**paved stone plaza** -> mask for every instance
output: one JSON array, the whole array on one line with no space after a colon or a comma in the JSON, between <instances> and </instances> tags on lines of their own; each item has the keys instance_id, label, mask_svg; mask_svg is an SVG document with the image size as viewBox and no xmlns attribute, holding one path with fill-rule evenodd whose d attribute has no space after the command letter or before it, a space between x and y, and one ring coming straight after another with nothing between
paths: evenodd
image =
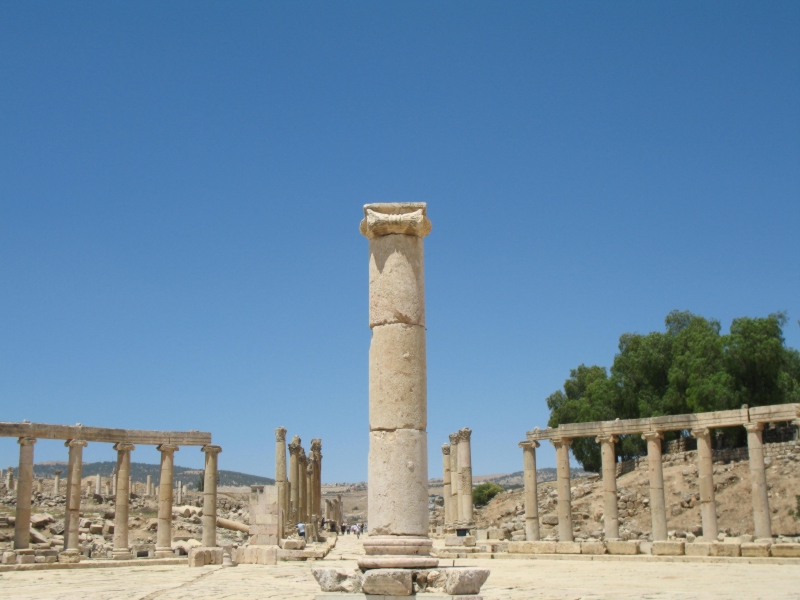
<instances>
[{"instance_id":1,"label":"paved stone plaza","mask_svg":"<svg viewBox=\"0 0 800 600\"><path fill-rule=\"evenodd\" d=\"M800 568L795 564L702 563L635 561L592 561L572 559L542 560L457 560L456 564L491 568L491 576L480 592L484 598L495 600L552 599L614 599L618 598L689 599L753 598L800 599ZM343 536L325 560L311 563L282 562L275 566L243 565L233 568L211 566L195 569L179 566L126 567L8 572L0 574L0 588L3 598L14 599L124 600L273 599L312 600L320 589L311 574L311 567L323 563L330 566L354 568L358 556L363 554L362 542L353 536Z\"/></svg>"}]
</instances>

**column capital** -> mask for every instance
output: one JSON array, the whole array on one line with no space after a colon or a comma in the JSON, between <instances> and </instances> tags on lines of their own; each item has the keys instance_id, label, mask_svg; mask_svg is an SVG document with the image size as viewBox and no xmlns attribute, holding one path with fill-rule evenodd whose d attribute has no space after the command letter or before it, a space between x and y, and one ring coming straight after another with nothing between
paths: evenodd
<instances>
[{"instance_id":1,"label":"column capital","mask_svg":"<svg viewBox=\"0 0 800 600\"><path fill-rule=\"evenodd\" d=\"M67 447L86 447L88 444L88 442L84 440L78 440L72 439L74 440L67 440L64 442L64 446Z\"/></svg>"},{"instance_id":2,"label":"column capital","mask_svg":"<svg viewBox=\"0 0 800 600\"><path fill-rule=\"evenodd\" d=\"M123 442L119 442L113 445L113 449L119 451L131 451L135 450L135 445L128 443Z\"/></svg>"},{"instance_id":3,"label":"column capital","mask_svg":"<svg viewBox=\"0 0 800 600\"><path fill-rule=\"evenodd\" d=\"M449 435L450 445L457 445L459 442L459 437L458 433L452 433L450 434Z\"/></svg>"},{"instance_id":4,"label":"column capital","mask_svg":"<svg viewBox=\"0 0 800 600\"><path fill-rule=\"evenodd\" d=\"M706 438L710 437L710 429L706 427L702 427L700 428L692 429L690 432L693 438Z\"/></svg>"},{"instance_id":5,"label":"column capital","mask_svg":"<svg viewBox=\"0 0 800 600\"><path fill-rule=\"evenodd\" d=\"M201 451L208 454L215 455L223 451L222 450L221 446L216 445L212 445L208 444L210 445L205 445L201 447Z\"/></svg>"},{"instance_id":6,"label":"column capital","mask_svg":"<svg viewBox=\"0 0 800 600\"><path fill-rule=\"evenodd\" d=\"M462 428L457 432L459 443L464 442L470 442L472 430L468 428Z\"/></svg>"},{"instance_id":7,"label":"column capital","mask_svg":"<svg viewBox=\"0 0 800 600\"><path fill-rule=\"evenodd\" d=\"M518 445L520 448L527 449L535 449L540 447L540 443L538 441L532 440L527 440L529 441L524 441L519 443Z\"/></svg>"},{"instance_id":8,"label":"column capital","mask_svg":"<svg viewBox=\"0 0 800 600\"><path fill-rule=\"evenodd\" d=\"M360 233L370 239L380 236L392 234L399 234L414 235L422 239L431 232L432 225L426 214L426 203L378 203L364 205L364 218L360 224Z\"/></svg>"},{"instance_id":9,"label":"column capital","mask_svg":"<svg viewBox=\"0 0 800 600\"><path fill-rule=\"evenodd\" d=\"M312 438L311 442L310 447L312 453L317 453L321 451L322 441L320 438Z\"/></svg>"},{"instance_id":10,"label":"column capital","mask_svg":"<svg viewBox=\"0 0 800 600\"><path fill-rule=\"evenodd\" d=\"M299 436L295 435L292 439L288 446L289 451L291 455L299 455L300 450L302 449L301 444L301 440Z\"/></svg>"},{"instance_id":11,"label":"column capital","mask_svg":"<svg viewBox=\"0 0 800 600\"><path fill-rule=\"evenodd\" d=\"M307 475L313 475L314 471L314 465L313 461L309 461L307 465L306 470Z\"/></svg>"},{"instance_id":12,"label":"column capital","mask_svg":"<svg viewBox=\"0 0 800 600\"><path fill-rule=\"evenodd\" d=\"M557 449L562 446L570 446L572 443L572 439L565 437L559 437L555 438L551 438L549 441Z\"/></svg>"},{"instance_id":13,"label":"column capital","mask_svg":"<svg viewBox=\"0 0 800 600\"><path fill-rule=\"evenodd\" d=\"M31 437L21 437L16 441L21 445L32 445L36 443L38 439Z\"/></svg>"},{"instance_id":14,"label":"column capital","mask_svg":"<svg viewBox=\"0 0 800 600\"><path fill-rule=\"evenodd\" d=\"M758 432L764 430L765 423L761 422L752 422L743 424L747 432Z\"/></svg>"},{"instance_id":15,"label":"column capital","mask_svg":"<svg viewBox=\"0 0 800 600\"><path fill-rule=\"evenodd\" d=\"M451 446L449 444L445 444L441 446L442 454L444 455L450 455Z\"/></svg>"},{"instance_id":16,"label":"column capital","mask_svg":"<svg viewBox=\"0 0 800 600\"><path fill-rule=\"evenodd\" d=\"M663 433L659 431L651 431L642 433L642 439L648 441L652 441L656 440L663 439Z\"/></svg>"},{"instance_id":17,"label":"column capital","mask_svg":"<svg viewBox=\"0 0 800 600\"><path fill-rule=\"evenodd\" d=\"M608 434L610 435L600 435L595 438L596 443L614 443L614 444L618 442L618 437L615 435Z\"/></svg>"},{"instance_id":18,"label":"column capital","mask_svg":"<svg viewBox=\"0 0 800 600\"><path fill-rule=\"evenodd\" d=\"M275 435L276 439L276 442L284 442L286 438L287 429L285 427L281 426L274 430Z\"/></svg>"},{"instance_id":19,"label":"column capital","mask_svg":"<svg viewBox=\"0 0 800 600\"><path fill-rule=\"evenodd\" d=\"M160 444L155 448L161 452L174 452L179 450L179 447L177 445L169 444Z\"/></svg>"},{"instance_id":20,"label":"column capital","mask_svg":"<svg viewBox=\"0 0 800 600\"><path fill-rule=\"evenodd\" d=\"M54 470L54 474L59 476L62 475L63 471L64 470Z\"/></svg>"}]
</instances>

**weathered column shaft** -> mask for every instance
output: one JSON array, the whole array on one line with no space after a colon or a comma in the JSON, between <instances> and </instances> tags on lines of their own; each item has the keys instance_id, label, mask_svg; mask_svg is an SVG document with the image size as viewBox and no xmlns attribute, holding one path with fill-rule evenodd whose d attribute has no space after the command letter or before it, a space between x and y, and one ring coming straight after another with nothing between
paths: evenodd
<instances>
[{"instance_id":1,"label":"weathered column shaft","mask_svg":"<svg viewBox=\"0 0 800 600\"><path fill-rule=\"evenodd\" d=\"M307 505L306 494L307 496L307 474L307 458L304 450L302 447L298 459L298 502L297 523L302 522L307 523L306 513Z\"/></svg>"},{"instance_id":2,"label":"weathered column shaft","mask_svg":"<svg viewBox=\"0 0 800 600\"><path fill-rule=\"evenodd\" d=\"M601 446L602 478L604 501L604 530L606 539L619 539L619 526L618 503L616 475L616 463L615 444L618 438L612 435L598 436L596 440Z\"/></svg>"},{"instance_id":3,"label":"weathered column shaft","mask_svg":"<svg viewBox=\"0 0 800 600\"><path fill-rule=\"evenodd\" d=\"M525 512L525 532L527 541L535 541L540 539L537 480L536 455L535 451L539 446L538 442L533 441L520 444L523 450L523 469Z\"/></svg>"},{"instance_id":4,"label":"weathered column shaft","mask_svg":"<svg viewBox=\"0 0 800 600\"><path fill-rule=\"evenodd\" d=\"M130 551L128 529L129 505L130 492L128 486L130 471L130 452L135 449L134 445L126 443L117 443L113 448L117 450L117 465L116 476L118 480L116 487L115 506L115 519L112 555L114 559L128 559L133 558Z\"/></svg>"},{"instance_id":5,"label":"weathered column shaft","mask_svg":"<svg viewBox=\"0 0 800 600\"><path fill-rule=\"evenodd\" d=\"M213 547L217 546L216 533L217 505L218 454L222 451L220 446L214 445L204 445L201 450L205 453L205 464L203 490L202 543L204 547Z\"/></svg>"},{"instance_id":6,"label":"weathered column shaft","mask_svg":"<svg viewBox=\"0 0 800 600\"><path fill-rule=\"evenodd\" d=\"M703 532L703 539L708 542L717 541L718 531L713 473L712 443L709 428L693 429L691 433L697 440L698 482L700 497L700 508Z\"/></svg>"},{"instance_id":7,"label":"weathered column shaft","mask_svg":"<svg viewBox=\"0 0 800 600\"><path fill-rule=\"evenodd\" d=\"M471 430L468 428L464 428L458 431L459 437L458 451L459 455L459 466L461 471L460 480L460 494L459 498L461 522L462 527L470 527L474 525L473 510L473 501L472 492L473 486L471 460Z\"/></svg>"},{"instance_id":8,"label":"weathered column shaft","mask_svg":"<svg viewBox=\"0 0 800 600\"><path fill-rule=\"evenodd\" d=\"M290 480L290 516L289 523L294 524L299 523L299 489L300 467L299 463L301 444L301 440L298 436L294 436L288 447L290 455L290 470L289 474Z\"/></svg>"},{"instance_id":9,"label":"weathered column shaft","mask_svg":"<svg viewBox=\"0 0 800 600\"><path fill-rule=\"evenodd\" d=\"M150 496L152 495L152 476L147 474L146 479L146 488L145 495L149 497Z\"/></svg>"},{"instance_id":10,"label":"weathered column shaft","mask_svg":"<svg viewBox=\"0 0 800 600\"><path fill-rule=\"evenodd\" d=\"M445 527L449 526L452 523L451 518L451 483L450 460L450 445L445 443L442 447L443 461L443 492L444 504L443 508L444 516L444 523Z\"/></svg>"},{"instance_id":11,"label":"weathered column shaft","mask_svg":"<svg viewBox=\"0 0 800 600\"><path fill-rule=\"evenodd\" d=\"M163 444L156 447L161 453L160 479L159 484L158 523L156 549L156 558L166 558L174 555L172 547L172 523L174 459L174 454L179 448L174 445Z\"/></svg>"},{"instance_id":12,"label":"weathered column shaft","mask_svg":"<svg viewBox=\"0 0 800 600\"><path fill-rule=\"evenodd\" d=\"M664 488L661 443L663 436L660 432L647 432L641 436L647 441L648 457L648 468L650 483L650 505L652 525L653 541L667 541L667 525Z\"/></svg>"},{"instance_id":13,"label":"weathered column shaft","mask_svg":"<svg viewBox=\"0 0 800 600\"><path fill-rule=\"evenodd\" d=\"M460 482L458 456L458 449L459 437L457 433L449 434L450 446L450 464L451 490L451 513L450 518L453 526L460 521L460 507L459 496Z\"/></svg>"},{"instance_id":14,"label":"weathered column shaft","mask_svg":"<svg viewBox=\"0 0 800 600\"><path fill-rule=\"evenodd\" d=\"M95 494L98 495L102 495L102 478L100 473L98 473L96 477L95 484Z\"/></svg>"},{"instance_id":15,"label":"weathered column shaft","mask_svg":"<svg viewBox=\"0 0 800 600\"><path fill-rule=\"evenodd\" d=\"M278 539L286 538L286 524L288 513L286 488L287 484L286 453L286 428L281 426L275 429L276 443L275 468L276 491L278 507Z\"/></svg>"},{"instance_id":16,"label":"weathered column shaft","mask_svg":"<svg viewBox=\"0 0 800 600\"><path fill-rule=\"evenodd\" d=\"M550 440L556 450L557 474L557 486L558 500L557 509L558 521L559 541L564 542L570 542L574 541L571 505L571 485L569 455L569 450L572 440L568 438L559 438Z\"/></svg>"},{"instance_id":17,"label":"weathered column shaft","mask_svg":"<svg viewBox=\"0 0 800 600\"><path fill-rule=\"evenodd\" d=\"M16 504L16 513L14 543L14 549L25 549L29 548L30 537L31 501L33 478L34 452L34 445L37 440L31 437L20 437L18 441L20 450L19 459Z\"/></svg>"},{"instance_id":18,"label":"weathered column shaft","mask_svg":"<svg viewBox=\"0 0 800 600\"><path fill-rule=\"evenodd\" d=\"M86 441L80 440L69 440L64 443L69 449L67 489L67 502L65 514L65 524L64 541L66 550L79 549L79 517L81 494L82 464L82 448L88 445Z\"/></svg>"},{"instance_id":19,"label":"weathered column shaft","mask_svg":"<svg viewBox=\"0 0 800 600\"><path fill-rule=\"evenodd\" d=\"M771 521L763 446L763 422L746 424L751 482L751 489L756 539L772 539Z\"/></svg>"},{"instance_id":20,"label":"weathered column shaft","mask_svg":"<svg viewBox=\"0 0 800 600\"><path fill-rule=\"evenodd\" d=\"M438 565L438 560L429 556L432 544L429 538L427 451L427 384L423 239L431 230L424 203L407 204L373 204L365 206L360 230L369 240L369 323L372 333L369 355L369 405L370 447L368 465L368 518L371 536L364 541L366 555L358 560L362 568L425 567Z\"/></svg>"},{"instance_id":21,"label":"weathered column shaft","mask_svg":"<svg viewBox=\"0 0 800 600\"><path fill-rule=\"evenodd\" d=\"M62 471L60 470L54 470L54 495L59 495L61 491L60 488L61 477Z\"/></svg>"},{"instance_id":22,"label":"weathered column shaft","mask_svg":"<svg viewBox=\"0 0 800 600\"><path fill-rule=\"evenodd\" d=\"M13 467L9 466L7 471L6 478L6 487L9 492L14 490L14 474Z\"/></svg>"}]
</instances>

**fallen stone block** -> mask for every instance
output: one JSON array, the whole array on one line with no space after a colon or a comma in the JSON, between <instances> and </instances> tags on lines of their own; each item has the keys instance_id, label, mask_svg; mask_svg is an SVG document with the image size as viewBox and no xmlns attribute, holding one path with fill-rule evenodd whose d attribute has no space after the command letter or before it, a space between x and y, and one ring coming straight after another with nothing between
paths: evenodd
<instances>
[{"instance_id":1,"label":"fallen stone block","mask_svg":"<svg viewBox=\"0 0 800 600\"><path fill-rule=\"evenodd\" d=\"M306 543L304 539L280 539L280 548L287 550L301 550L306 547Z\"/></svg>"},{"instance_id":2,"label":"fallen stone block","mask_svg":"<svg viewBox=\"0 0 800 600\"><path fill-rule=\"evenodd\" d=\"M601 555L606 553L606 548L603 542L598 541L594 542L580 542L581 554Z\"/></svg>"},{"instance_id":3,"label":"fallen stone block","mask_svg":"<svg viewBox=\"0 0 800 600\"><path fill-rule=\"evenodd\" d=\"M0 557L0 564L7 565L12 564L16 564L16 553L12 551L7 551L2 553Z\"/></svg>"},{"instance_id":4,"label":"fallen stone block","mask_svg":"<svg viewBox=\"0 0 800 600\"><path fill-rule=\"evenodd\" d=\"M511 538L511 534L508 530L499 528L490 528L486 530L487 539L492 540L506 540Z\"/></svg>"},{"instance_id":5,"label":"fallen stone block","mask_svg":"<svg viewBox=\"0 0 800 600\"><path fill-rule=\"evenodd\" d=\"M80 563L82 556L79 550L75 549L69 549L62 552L58 554L58 563Z\"/></svg>"},{"instance_id":6,"label":"fallen stone block","mask_svg":"<svg viewBox=\"0 0 800 600\"><path fill-rule=\"evenodd\" d=\"M362 581L362 591L367 594L390 596L409 596L413 593L412 571L405 569L372 569L365 572Z\"/></svg>"},{"instance_id":7,"label":"fallen stone block","mask_svg":"<svg viewBox=\"0 0 800 600\"><path fill-rule=\"evenodd\" d=\"M711 542L695 542L685 544L685 555L690 556L710 556L711 548Z\"/></svg>"},{"instance_id":8,"label":"fallen stone block","mask_svg":"<svg viewBox=\"0 0 800 600\"><path fill-rule=\"evenodd\" d=\"M324 568L312 568L312 573L323 592L334 592L357 593L361 591L362 585L362 572L354 569Z\"/></svg>"},{"instance_id":9,"label":"fallen stone block","mask_svg":"<svg viewBox=\"0 0 800 600\"><path fill-rule=\"evenodd\" d=\"M20 554L18 551L16 558L17 564L34 564L36 561L36 556L31 554Z\"/></svg>"},{"instance_id":10,"label":"fallen stone block","mask_svg":"<svg viewBox=\"0 0 800 600\"><path fill-rule=\"evenodd\" d=\"M581 554L581 546L580 542L576 542L556 542L556 554Z\"/></svg>"},{"instance_id":11,"label":"fallen stone block","mask_svg":"<svg viewBox=\"0 0 800 600\"><path fill-rule=\"evenodd\" d=\"M466 536L449 535L445 537L445 546L450 546L473 547L476 545L476 537L468 535Z\"/></svg>"},{"instance_id":12,"label":"fallen stone block","mask_svg":"<svg viewBox=\"0 0 800 600\"><path fill-rule=\"evenodd\" d=\"M710 556L725 557L737 557L741 555L740 548L740 544L720 542L711 542Z\"/></svg>"},{"instance_id":13,"label":"fallen stone block","mask_svg":"<svg viewBox=\"0 0 800 600\"><path fill-rule=\"evenodd\" d=\"M654 541L651 550L651 555L664 556L672 556L683 555L684 553L685 542L681 541Z\"/></svg>"},{"instance_id":14,"label":"fallen stone block","mask_svg":"<svg viewBox=\"0 0 800 600\"><path fill-rule=\"evenodd\" d=\"M461 595L473 595L478 593L491 572L487 569L468 567L454 567L446 570L445 593L456 596Z\"/></svg>"},{"instance_id":15,"label":"fallen stone block","mask_svg":"<svg viewBox=\"0 0 800 600\"><path fill-rule=\"evenodd\" d=\"M770 557L770 543L761 543L757 542L753 543L748 543L746 542L741 544L741 557Z\"/></svg>"},{"instance_id":16,"label":"fallen stone block","mask_svg":"<svg viewBox=\"0 0 800 600\"><path fill-rule=\"evenodd\" d=\"M796 543L780 543L771 545L771 552L773 557L800 557L800 544Z\"/></svg>"},{"instance_id":17,"label":"fallen stone block","mask_svg":"<svg viewBox=\"0 0 800 600\"><path fill-rule=\"evenodd\" d=\"M639 553L639 541L632 541L612 540L606 542L607 553L615 555L635 555Z\"/></svg>"}]
</instances>

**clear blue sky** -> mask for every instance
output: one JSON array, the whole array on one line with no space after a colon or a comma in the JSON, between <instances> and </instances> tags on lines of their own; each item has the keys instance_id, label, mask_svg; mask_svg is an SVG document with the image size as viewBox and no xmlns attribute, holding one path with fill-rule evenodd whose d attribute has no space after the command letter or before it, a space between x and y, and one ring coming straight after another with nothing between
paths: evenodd
<instances>
[{"instance_id":1,"label":"clear blue sky","mask_svg":"<svg viewBox=\"0 0 800 600\"><path fill-rule=\"evenodd\" d=\"M519 471L523 433L548 421L545 400L579 363L611 365L621 332L661 330L668 311L683 308L721 321L726 331L733 318L788 310L787 343L800 344L800 2L320 2L3 2L0 16L0 419L135 428L209 430L224 449L219 467L273 476L274 428L283 425L303 438L322 437L325 481L365 480L368 443L367 400L367 241L357 232L364 202L427 201L434 231L426 240L430 475L441 475L440 446L453 429L472 427L474 473ZM66 459L66 449L57 442L39 442L36 461ZM110 445L90 444L85 460L115 460ZM183 447L175 461L186 466L202 465L201 451ZM0 440L0 464L17 464L17 444ZM154 449L138 449L133 460L157 462ZM542 446L539 465L554 465L553 449Z\"/></svg>"}]
</instances>

